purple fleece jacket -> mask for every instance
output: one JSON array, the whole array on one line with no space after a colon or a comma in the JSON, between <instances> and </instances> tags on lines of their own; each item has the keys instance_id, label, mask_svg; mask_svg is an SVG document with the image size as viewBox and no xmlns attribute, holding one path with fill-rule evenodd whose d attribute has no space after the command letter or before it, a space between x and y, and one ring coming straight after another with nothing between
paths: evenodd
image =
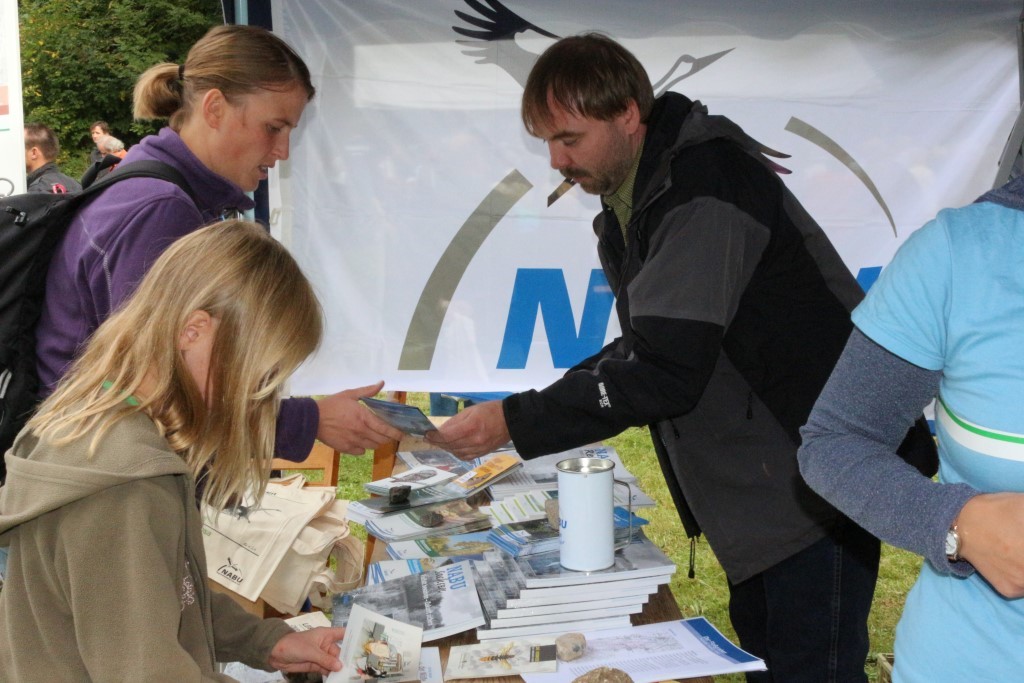
<instances>
[{"instance_id":1,"label":"purple fleece jacket","mask_svg":"<svg viewBox=\"0 0 1024 683\"><path fill-rule=\"evenodd\" d=\"M205 167L171 128L163 128L157 136L149 136L131 148L121 165L144 159L163 161L180 171L193 191L195 201L173 183L153 178L128 179L113 186L79 210L52 259L47 275L45 303L37 330L37 366L44 396L50 393L84 342L120 303L132 293L155 260L175 240L221 218L253 207L253 201L235 184ZM319 421L318 405L311 398L283 400L277 423L275 456L295 461L303 460L312 448Z\"/></svg>"}]
</instances>

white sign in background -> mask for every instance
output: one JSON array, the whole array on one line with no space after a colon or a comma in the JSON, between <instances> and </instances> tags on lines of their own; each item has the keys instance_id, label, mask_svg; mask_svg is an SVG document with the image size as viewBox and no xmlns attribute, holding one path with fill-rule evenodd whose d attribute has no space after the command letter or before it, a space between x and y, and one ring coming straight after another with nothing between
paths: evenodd
<instances>
[{"instance_id":1,"label":"white sign in background","mask_svg":"<svg viewBox=\"0 0 1024 683\"><path fill-rule=\"evenodd\" d=\"M17 0L0 0L0 197L26 191L25 179L22 92Z\"/></svg>"},{"instance_id":2,"label":"white sign in background","mask_svg":"<svg viewBox=\"0 0 1024 683\"><path fill-rule=\"evenodd\" d=\"M427 0L421 2L311 0L274 4L274 27L309 63L318 92L293 138L291 160L281 169L283 205L277 228L314 282L327 314L327 335L319 354L296 374L294 393L322 393L385 379L390 389L448 391L500 391L544 386L564 372L552 360L550 332L536 313L534 330L507 330L510 306L523 269L552 269L564 280L575 331L580 327L591 271L599 267L590 223L599 201L574 188L549 208L545 199L562 178L549 167L545 144L525 134L518 115L522 84L532 60L557 36L599 29L620 41L640 58L654 82L683 78L670 87L733 119L758 141L792 156L780 162L794 172L783 179L826 231L855 275L886 265L900 242L943 207L966 204L991 186L999 157L1019 107L1016 31L1021 2L988 0L974 3L786 2L757 5L700 0L680 4L651 0L556 3L533 0ZM510 338L531 342L525 367L498 367ZM508 40L486 40L514 24L523 29ZM424 301L424 292L452 292L439 300ZM613 313L605 337L618 334ZM413 324L441 320L436 331Z\"/></svg>"}]
</instances>

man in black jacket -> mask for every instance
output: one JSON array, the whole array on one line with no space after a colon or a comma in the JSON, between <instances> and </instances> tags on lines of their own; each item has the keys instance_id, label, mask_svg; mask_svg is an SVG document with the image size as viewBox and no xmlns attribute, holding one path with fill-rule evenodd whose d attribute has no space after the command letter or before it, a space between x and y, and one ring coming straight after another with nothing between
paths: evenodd
<instances>
[{"instance_id":1,"label":"man in black jacket","mask_svg":"<svg viewBox=\"0 0 1024 683\"><path fill-rule=\"evenodd\" d=\"M613 436L629 426L649 425L657 455L691 543L703 531L727 573L731 593L730 616L744 648L766 660L769 671L747 675L750 681L863 681L868 644L867 619L877 575L879 543L807 488L798 471L799 431L843 348L851 329L849 313L863 295L828 239L776 175L781 169L763 155L769 152L729 120L674 92L655 99L647 74L633 55L605 36L590 34L561 40L540 56L526 84L521 113L527 132L547 142L552 166L588 193L601 195L603 209L594 222L602 266L613 289L622 336L548 387L469 408L443 425L430 439L462 457L481 454L510 439L523 457L552 453Z\"/></svg>"},{"instance_id":2,"label":"man in black jacket","mask_svg":"<svg viewBox=\"0 0 1024 683\"><path fill-rule=\"evenodd\" d=\"M24 128L27 193L48 193L63 194L82 191L82 186L78 181L66 175L59 170L55 161L60 152L59 142L55 133L47 126L37 123L26 123Z\"/></svg>"}]
</instances>

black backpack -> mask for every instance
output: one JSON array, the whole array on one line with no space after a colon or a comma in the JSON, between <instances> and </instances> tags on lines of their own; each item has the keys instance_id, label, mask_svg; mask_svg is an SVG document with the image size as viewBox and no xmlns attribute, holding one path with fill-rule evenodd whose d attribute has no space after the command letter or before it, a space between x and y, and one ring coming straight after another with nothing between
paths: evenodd
<instances>
[{"instance_id":1,"label":"black backpack","mask_svg":"<svg viewBox=\"0 0 1024 683\"><path fill-rule=\"evenodd\" d=\"M5 476L6 470L3 458L38 402L35 328L42 310L47 270L53 254L79 207L111 185L126 178L151 177L174 183L195 201L189 184L175 168L158 161L143 160L117 166L115 170L80 193L72 194L30 193L0 198L0 482Z\"/></svg>"}]
</instances>

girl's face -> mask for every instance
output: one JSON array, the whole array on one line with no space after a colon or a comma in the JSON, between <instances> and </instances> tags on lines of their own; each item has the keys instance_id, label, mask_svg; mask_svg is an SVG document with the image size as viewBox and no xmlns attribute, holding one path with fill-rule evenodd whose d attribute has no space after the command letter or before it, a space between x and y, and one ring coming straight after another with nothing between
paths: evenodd
<instances>
[{"instance_id":1,"label":"girl's face","mask_svg":"<svg viewBox=\"0 0 1024 683\"><path fill-rule=\"evenodd\" d=\"M224 102L223 114L214 135L214 146L209 160L212 170L232 181L246 191L253 191L267 175L267 171L278 161L289 158L290 133L297 125L307 102L306 90L297 85L286 91L260 90L250 94L234 98L234 104Z\"/></svg>"}]
</instances>

